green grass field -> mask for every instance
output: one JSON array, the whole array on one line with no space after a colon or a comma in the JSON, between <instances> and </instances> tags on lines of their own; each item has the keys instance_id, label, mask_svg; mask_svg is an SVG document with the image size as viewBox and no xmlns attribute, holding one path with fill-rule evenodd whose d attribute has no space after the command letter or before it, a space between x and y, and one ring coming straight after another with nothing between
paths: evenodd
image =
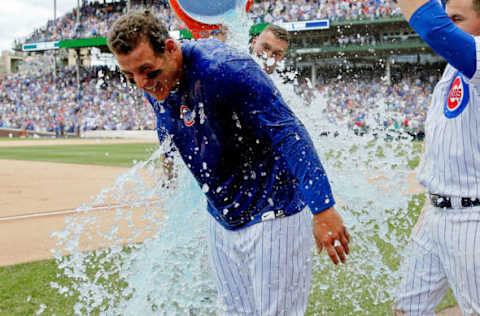
<instances>
[{"instance_id":1,"label":"green grass field","mask_svg":"<svg viewBox=\"0 0 480 316\"><path fill-rule=\"evenodd\" d=\"M313 306L316 302L320 302L320 305L324 311L321 315L335 316L350 315L355 308L360 308L363 310L352 315L384 315L393 316L392 305L392 301L382 304L375 304L376 297L372 296L369 291L372 287L372 280L365 275L360 284L353 285L351 275L345 269L337 275L333 287L331 278L328 275L328 270L336 268L329 267L326 274L322 274L313 272L312 283L321 284L331 284L329 288L320 292L313 292L309 298L309 308L306 315L310 316L319 315ZM379 248L382 261L390 268L395 271L399 268L400 260L396 249L376 235L371 241ZM346 288L358 291L359 287L362 294L361 299L357 306L348 301L342 301L341 304L336 303L335 296L335 288ZM412 197L409 203L409 213L412 217L417 218L425 202L425 194L419 194ZM446 308L456 306L456 301L450 290L435 311L438 312ZM397 230L410 236L411 227L407 229ZM382 280L377 278L374 282L382 284ZM350 252L355 253L355 242ZM415 199L422 203L414 203Z\"/></svg>"},{"instance_id":2,"label":"green grass field","mask_svg":"<svg viewBox=\"0 0 480 316\"><path fill-rule=\"evenodd\" d=\"M59 280L57 276L59 272L53 259L0 268L0 316L25 315L34 315L39 310L41 305L45 304L45 312L41 315L73 315L74 298L62 296L54 289L50 288L50 282L68 283L70 281L63 279ZM11 159L100 165L126 167L132 166L134 160L144 160L150 156L157 146L153 144L127 144L105 145L73 145L18 147L0 147L0 159ZM328 315L336 315L341 316L351 313L353 307L346 304L340 310L335 300L331 297L332 293L329 290L311 294L310 300L327 305ZM391 308L391 302L381 305L375 305L372 298L365 295L362 308L369 313L358 313L358 315L392 315ZM443 301L437 310L441 310L445 308L456 304L451 292ZM349 282L348 274L341 274L336 283L339 287L349 287ZM412 203L409 210L413 218L417 216L422 204L416 206ZM321 282L325 279L323 275L314 275L314 282ZM382 250L385 257L389 257L388 253L394 251L386 246ZM306 315L316 315L318 314L311 306ZM394 256L390 265L399 265ZM365 278L364 283L373 282Z\"/></svg>"},{"instance_id":3,"label":"green grass field","mask_svg":"<svg viewBox=\"0 0 480 316\"><path fill-rule=\"evenodd\" d=\"M133 166L135 161L139 161L147 159L154 151L159 146L152 143L136 144L84 145L58 145L36 146L0 147L0 159L22 160L43 161L62 163L113 166L124 167L129 167Z\"/></svg>"},{"instance_id":4,"label":"green grass field","mask_svg":"<svg viewBox=\"0 0 480 316\"><path fill-rule=\"evenodd\" d=\"M5 267L0 268L0 315L5 316L11 316L16 315L20 316L27 315L34 315L40 308L43 303L46 307L46 311L43 315L73 315L73 307L76 300L72 297L66 297L58 293L58 291L50 287L50 282L58 282L57 276L58 270L54 260L46 260L42 261L22 264ZM62 283L68 283L65 277L62 277Z\"/></svg>"}]
</instances>

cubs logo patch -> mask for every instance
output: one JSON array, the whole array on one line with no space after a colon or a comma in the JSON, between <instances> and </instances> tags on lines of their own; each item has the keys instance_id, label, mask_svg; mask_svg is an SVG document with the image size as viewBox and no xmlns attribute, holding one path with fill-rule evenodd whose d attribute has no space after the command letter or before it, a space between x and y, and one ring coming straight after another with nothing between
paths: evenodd
<instances>
[{"instance_id":1,"label":"cubs logo patch","mask_svg":"<svg viewBox=\"0 0 480 316\"><path fill-rule=\"evenodd\" d=\"M466 107L469 101L469 87L463 78L462 74L457 72L450 86L449 92L447 98L444 108L444 115L448 118L454 118L460 115Z\"/></svg>"},{"instance_id":2,"label":"cubs logo patch","mask_svg":"<svg viewBox=\"0 0 480 316\"><path fill-rule=\"evenodd\" d=\"M188 127L192 126L195 122L194 117L195 119L195 115L194 112L190 110L187 106L182 105L180 108L180 118L183 119L185 125Z\"/></svg>"}]
</instances>

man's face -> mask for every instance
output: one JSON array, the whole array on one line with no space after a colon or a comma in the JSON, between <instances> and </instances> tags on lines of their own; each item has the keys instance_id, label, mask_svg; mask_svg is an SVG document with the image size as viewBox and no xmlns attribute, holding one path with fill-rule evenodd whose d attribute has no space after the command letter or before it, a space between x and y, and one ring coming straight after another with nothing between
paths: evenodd
<instances>
[{"instance_id":1,"label":"man's face","mask_svg":"<svg viewBox=\"0 0 480 316\"><path fill-rule=\"evenodd\" d=\"M258 37L254 39L252 43L253 51L257 56L265 60L265 64L264 67L266 72L270 74L274 71L277 66L278 62L282 60L285 56L288 48L288 44L287 41L281 40L276 37L271 31L263 31Z\"/></svg>"},{"instance_id":2,"label":"man's face","mask_svg":"<svg viewBox=\"0 0 480 316\"><path fill-rule=\"evenodd\" d=\"M446 13L457 26L464 31L472 35L476 36L480 35L480 17L473 7L473 0L449 0L446 5Z\"/></svg>"},{"instance_id":3,"label":"man's face","mask_svg":"<svg viewBox=\"0 0 480 316\"><path fill-rule=\"evenodd\" d=\"M180 49L173 40L169 39L165 41L165 52L161 55L156 55L150 45L147 41L141 41L139 45L128 54L115 54L116 58L121 70L125 76L132 84L136 84L139 88L152 95L155 99L160 101L164 100L180 81L182 72L182 57Z\"/></svg>"}]
</instances>

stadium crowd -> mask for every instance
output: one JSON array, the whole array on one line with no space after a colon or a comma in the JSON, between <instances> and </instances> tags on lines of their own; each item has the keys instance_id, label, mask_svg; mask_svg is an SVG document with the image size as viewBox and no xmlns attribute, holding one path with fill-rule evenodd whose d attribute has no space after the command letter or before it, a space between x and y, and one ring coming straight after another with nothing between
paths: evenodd
<instances>
[{"instance_id":1,"label":"stadium crowd","mask_svg":"<svg viewBox=\"0 0 480 316\"><path fill-rule=\"evenodd\" d=\"M378 0L266 0L262 1L255 1L251 8L249 16L254 24L265 23L275 23L321 19L328 19L338 21L364 19L375 19L383 17L399 16L400 12L397 6L390 1ZM50 20L45 27L36 29L24 42L37 42L90 37L105 37L108 30L114 21L126 11L126 0L109 3L101 3L97 1L83 1L78 14L78 8L54 21ZM185 28L183 22L174 14L169 5L167 0L132 0L131 9L149 7L152 12L166 22L171 30L180 30Z\"/></svg>"},{"instance_id":2,"label":"stadium crowd","mask_svg":"<svg viewBox=\"0 0 480 316\"><path fill-rule=\"evenodd\" d=\"M255 24L264 23L272 23L277 24L282 22L301 21L324 19L328 19L336 21L368 19L377 19L383 17L400 16L401 13L397 6L390 1L374 0L296 0L292 1L284 0L270 0L268 1L256 1L252 7L251 12L252 19Z\"/></svg>"},{"instance_id":3,"label":"stadium crowd","mask_svg":"<svg viewBox=\"0 0 480 316\"><path fill-rule=\"evenodd\" d=\"M60 132L64 127L66 132L73 132L77 130L135 130L154 129L155 121L150 105L146 104L140 91L128 86L119 72L103 67L82 68L80 79L81 91L77 87L76 70L67 68L59 71L56 80L50 71L45 72L40 69L36 74L28 73L20 73L0 78L0 127L25 129L43 132ZM318 82L308 90L306 79L296 83L298 94L302 94L312 106L318 106L317 100L325 100L325 115L331 123L358 129L409 129L413 134L422 133L426 110L430 102L429 96L439 75L436 71L439 67L425 68L418 72L413 69L403 72L399 71L392 73L392 84L377 76L378 70L364 72L360 71L353 75L342 69L323 70ZM403 66L404 71L409 66Z\"/></svg>"},{"instance_id":4,"label":"stadium crowd","mask_svg":"<svg viewBox=\"0 0 480 316\"><path fill-rule=\"evenodd\" d=\"M154 128L154 117L150 106L145 106L142 95L138 90L131 91L118 72L112 71L105 67L93 67L81 70L80 81L81 91L77 87L76 71L72 68L67 68L58 72L57 78L54 78L51 72L21 73L10 75L0 79L0 127L13 128L43 132L75 132L79 130L141 130Z\"/></svg>"},{"instance_id":5,"label":"stadium crowd","mask_svg":"<svg viewBox=\"0 0 480 316\"><path fill-rule=\"evenodd\" d=\"M121 1L105 4L97 1L89 3L85 1L79 10L75 9L71 12L55 20L50 20L45 27L37 29L27 38L25 42L37 42L57 40L62 40L78 38L99 37L105 37L111 24L126 11L126 1ZM180 29L184 28L183 22L175 16L169 6L167 1L151 0L153 1L133 1L132 9L148 6L155 14L167 22L171 30Z\"/></svg>"},{"instance_id":6,"label":"stadium crowd","mask_svg":"<svg viewBox=\"0 0 480 316\"><path fill-rule=\"evenodd\" d=\"M385 129L392 130L403 130L409 132L412 136L421 138L424 131L424 125L427 109L430 104L430 96L435 84L438 80L438 74L431 74L426 78L422 75L413 73L392 84L381 78L374 78L328 82L318 86L318 95L327 102L324 111L329 121L336 125L341 125L364 132L371 130Z\"/></svg>"},{"instance_id":7,"label":"stadium crowd","mask_svg":"<svg viewBox=\"0 0 480 316\"><path fill-rule=\"evenodd\" d=\"M25 129L42 132L77 132L81 130L132 130L153 129L155 120L150 106L146 105L141 92L128 86L119 72L103 67L82 68L79 89L74 68L59 69L55 78L50 69L38 65L31 70L0 78L0 127ZM385 70L366 71L351 77L345 69L324 70L315 84L311 85L305 78L297 77L296 92L304 97L306 105L315 103L316 98L326 100L325 115L331 123L363 130L381 128L407 129L416 134L421 133L431 92L438 75L432 66L429 72L404 69L393 74L393 85L377 77ZM370 0L265 0L255 1L249 13L254 23L274 23L328 18L334 20L359 19L373 19L401 14L391 1ZM55 21L49 21L46 27L36 30L28 40L33 42L84 37L106 36L109 26L126 11L126 1L109 2L83 1L79 17L76 9ZM174 15L167 0L131 0L132 8L148 7L158 16L167 22L171 30L184 29L183 22ZM373 43L379 40L371 34L367 37L344 37L334 38L324 45ZM409 34L396 34L401 37Z\"/></svg>"}]
</instances>

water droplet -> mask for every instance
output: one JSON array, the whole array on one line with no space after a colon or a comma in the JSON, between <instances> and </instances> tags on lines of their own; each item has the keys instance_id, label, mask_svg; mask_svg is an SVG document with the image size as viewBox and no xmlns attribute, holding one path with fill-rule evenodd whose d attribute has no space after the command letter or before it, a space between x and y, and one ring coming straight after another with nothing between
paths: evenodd
<instances>
[{"instance_id":1,"label":"water droplet","mask_svg":"<svg viewBox=\"0 0 480 316\"><path fill-rule=\"evenodd\" d=\"M203 184L202 189L203 192L206 193L209 191L209 186L207 184Z\"/></svg>"}]
</instances>

